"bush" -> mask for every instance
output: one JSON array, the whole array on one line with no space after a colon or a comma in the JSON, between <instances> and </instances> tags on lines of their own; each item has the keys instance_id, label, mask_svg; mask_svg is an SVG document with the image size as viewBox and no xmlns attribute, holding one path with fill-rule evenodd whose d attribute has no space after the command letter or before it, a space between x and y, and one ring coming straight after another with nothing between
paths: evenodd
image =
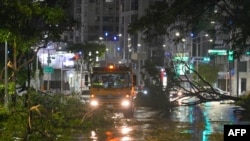
<instances>
[{"instance_id":1,"label":"bush","mask_svg":"<svg viewBox=\"0 0 250 141\"><path fill-rule=\"evenodd\" d=\"M242 107L246 109L246 110L247 111L243 112L243 116L247 119L250 119L250 111L249 113L250 109L250 94L246 94L248 95L244 95L240 97L242 99L238 101L235 103L235 104Z\"/></svg>"},{"instance_id":2,"label":"bush","mask_svg":"<svg viewBox=\"0 0 250 141\"><path fill-rule=\"evenodd\" d=\"M1 127L3 127L0 132L1 136L0 141L13 140L13 138L20 138L24 140L34 140L38 141L53 140L71 140L80 132L87 131L91 128L98 126L110 125L110 119L105 118L104 111L100 111L90 110L87 105L82 103L77 99L73 97L68 97L57 94L53 95L36 94L33 90L28 92L28 97L19 97L16 105L9 108L9 111L5 112L0 112L0 117L6 117L1 119ZM26 108L24 103L26 102L28 103Z\"/></svg>"}]
</instances>

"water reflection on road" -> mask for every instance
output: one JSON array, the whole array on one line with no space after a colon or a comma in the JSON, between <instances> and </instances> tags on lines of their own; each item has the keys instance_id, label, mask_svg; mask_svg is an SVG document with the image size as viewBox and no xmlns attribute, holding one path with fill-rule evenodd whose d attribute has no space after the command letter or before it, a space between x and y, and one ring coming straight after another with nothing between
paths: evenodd
<instances>
[{"instance_id":1,"label":"water reflection on road","mask_svg":"<svg viewBox=\"0 0 250 141\"><path fill-rule=\"evenodd\" d=\"M114 126L109 127L105 129L99 129L93 130L88 134L82 134L79 138L78 136L77 140L82 141L145 141L146 135L147 135L147 131L152 127L152 121L154 121L156 116L157 116L158 112L154 110L150 110L149 108L139 107L141 108L136 109L133 119L125 119L121 113L115 113L113 117L115 121L115 122Z\"/></svg>"},{"instance_id":2,"label":"water reflection on road","mask_svg":"<svg viewBox=\"0 0 250 141\"><path fill-rule=\"evenodd\" d=\"M193 135L192 140L203 141L208 141L208 138L211 134L216 133L223 134L224 126L226 124L246 124L250 122L244 121L240 121L237 117L233 112L235 105L231 104L221 104L218 102L208 102L203 104L195 106L181 106L177 107L175 111L172 114L172 119L176 121L187 122L189 122L192 126L191 130L189 131L193 133ZM199 128L199 123L202 123L200 122L204 123L204 127L200 126Z\"/></svg>"},{"instance_id":3,"label":"water reflection on road","mask_svg":"<svg viewBox=\"0 0 250 141\"><path fill-rule=\"evenodd\" d=\"M130 131L132 131L130 127L126 126L122 126L122 127L115 129L106 129L106 131L99 132L97 131L91 131L91 134L90 139L93 141L129 141L134 139L130 136Z\"/></svg>"},{"instance_id":4,"label":"water reflection on road","mask_svg":"<svg viewBox=\"0 0 250 141\"><path fill-rule=\"evenodd\" d=\"M161 128L165 130L169 129L170 122L183 123L187 123L191 126L184 132L192 133L191 139L188 141L208 141L208 137L213 133L223 133L224 124L234 124L238 123L238 119L233 115L232 108L234 106L226 104L222 105L214 103L204 103L206 104L195 106L182 106L178 107L173 111L171 115L171 119L165 119L159 118L159 112L148 108L142 107L136 109L133 119L124 119L122 114L116 113L113 117L115 121L114 126L109 127L105 129L97 129L93 130L88 134L83 134L77 139L80 141L142 141L149 140L148 135L152 129L159 129ZM170 131L171 129L167 130Z\"/></svg>"}]
</instances>

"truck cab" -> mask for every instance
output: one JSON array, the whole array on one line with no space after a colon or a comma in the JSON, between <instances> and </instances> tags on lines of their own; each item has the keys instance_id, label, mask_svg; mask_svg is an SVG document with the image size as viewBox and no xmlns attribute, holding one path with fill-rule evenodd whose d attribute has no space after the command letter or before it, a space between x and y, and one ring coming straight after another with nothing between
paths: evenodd
<instances>
[{"instance_id":1,"label":"truck cab","mask_svg":"<svg viewBox=\"0 0 250 141\"><path fill-rule=\"evenodd\" d=\"M134 100L136 95L135 90L135 86L136 78L132 71L132 67L119 66L115 66L111 64L112 65L110 65L106 67L94 67L93 69L93 73L91 74L90 83L91 83L90 90L90 101L89 103L92 108L102 108L123 113L125 118L130 118L133 116L134 104Z\"/></svg>"}]
</instances>

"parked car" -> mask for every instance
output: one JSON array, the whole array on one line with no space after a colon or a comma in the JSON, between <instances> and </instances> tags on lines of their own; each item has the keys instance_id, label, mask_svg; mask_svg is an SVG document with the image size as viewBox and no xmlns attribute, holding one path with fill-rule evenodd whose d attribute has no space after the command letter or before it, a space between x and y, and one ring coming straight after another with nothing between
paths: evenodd
<instances>
[{"instance_id":1,"label":"parked car","mask_svg":"<svg viewBox=\"0 0 250 141\"><path fill-rule=\"evenodd\" d=\"M220 94L230 95L228 94L230 93L219 88L214 88L214 90Z\"/></svg>"},{"instance_id":2,"label":"parked car","mask_svg":"<svg viewBox=\"0 0 250 141\"><path fill-rule=\"evenodd\" d=\"M137 86L139 87L135 87L135 91L137 94L141 94L139 93L146 95L148 94L148 89L144 86Z\"/></svg>"},{"instance_id":3,"label":"parked car","mask_svg":"<svg viewBox=\"0 0 250 141\"><path fill-rule=\"evenodd\" d=\"M169 92L170 96L181 96L183 92L182 91L181 89L177 88L171 88Z\"/></svg>"},{"instance_id":4,"label":"parked car","mask_svg":"<svg viewBox=\"0 0 250 141\"><path fill-rule=\"evenodd\" d=\"M90 94L89 90L84 90L83 89L82 94L80 94L79 98L82 103L88 103L90 99Z\"/></svg>"},{"instance_id":5,"label":"parked car","mask_svg":"<svg viewBox=\"0 0 250 141\"><path fill-rule=\"evenodd\" d=\"M215 99L213 98L218 99L220 98L220 95L228 95L228 92L225 91L221 89L216 87L212 88L210 87L206 87L205 90L206 91L201 93L201 94L208 99Z\"/></svg>"},{"instance_id":6,"label":"parked car","mask_svg":"<svg viewBox=\"0 0 250 141\"><path fill-rule=\"evenodd\" d=\"M193 97L186 96L188 97L184 97L177 100L178 101L178 105L184 105L194 103L198 101L200 101L198 100L200 99L195 96L191 96Z\"/></svg>"},{"instance_id":7,"label":"parked car","mask_svg":"<svg viewBox=\"0 0 250 141\"><path fill-rule=\"evenodd\" d=\"M213 94L223 94L228 95L229 93L228 92L216 87L212 88L208 87L206 89L205 87L205 91L208 93Z\"/></svg>"},{"instance_id":8,"label":"parked car","mask_svg":"<svg viewBox=\"0 0 250 141\"><path fill-rule=\"evenodd\" d=\"M217 92L223 95L230 95L229 92L222 90L219 88L214 88ZM220 104L231 104L235 102L236 101L230 100L222 100L221 99Z\"/></svg>"},{"instance_id":9,"label":"parked car","mask_svg":"<svg viewBox=\"0 0 250 141\"><path fill-rule=\"evenodd\" d=\"M169 92L169 97L170 101L173 101L179 98L183 95L183 90L179 88L174 87L170 89Z\"/></svg>"}]
</instances>

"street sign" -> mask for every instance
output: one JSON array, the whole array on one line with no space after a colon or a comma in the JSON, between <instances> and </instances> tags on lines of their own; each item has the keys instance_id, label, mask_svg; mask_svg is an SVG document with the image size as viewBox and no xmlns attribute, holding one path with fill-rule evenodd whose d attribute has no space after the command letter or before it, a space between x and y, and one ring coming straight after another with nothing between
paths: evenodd
<instances>
[{"instance_id":1,"label":"street sign","mask_svg":"<svg viewBox=\"0 0 250 141\"><path fill-rule=\"evenodd\" d=\"M212 55L216 55L223 56L227 55L227 50L211 49L209 49L208 52L208 54Z\"/></svg>"},{"instance_id":2,"label":"street sign","mask_svg":"<svg viewBox=\"0 0 250 141\"><path fill-rule=\"evenodd\" d=\"M49 73L53 73L54 71L53 67L47 66L45 67L44 68L44 72Z\"/></svg>"},{"instance_id":3,"label":"street sign","mask_svg":"<svg viewBox=\"0 0 250 141\"><path fill-rule=\"evenodd\" d=\"M210 57L206 56L208 57L193 57L191 61L191 63L198 62L209 63L210 61Z\"/></svg>"},{"instance_id":4,"label":"street sign","mask_svg":"<svg viewBox=\"0 0 250 141\"><path fill-rule=\"evenodd\" d=\"M228 52L228 61L232 62L233 60L234 62L234 51L230 50Z\"/></svg>"},{"instance_id":5,"label":"street sign","mask_svg":"<svg viewBox=\"0 0 250 141\"><path fill-rule=\"evenodd\" d=\"M174 57L173 61L188 61L189 59L189 57L185 56L181 57L178 56Z\"/></svg>"},{"instance_id":6,"label":"street sign","mask_svg":"<svg viewBox=\"0 0 250 141\"><path fill-rule=\"evenodd\" d=\"M199 61L199 62L204 60L204 57L194 57L194 61L197 61L195 62Z\"/></svg>"}]
</instances>

